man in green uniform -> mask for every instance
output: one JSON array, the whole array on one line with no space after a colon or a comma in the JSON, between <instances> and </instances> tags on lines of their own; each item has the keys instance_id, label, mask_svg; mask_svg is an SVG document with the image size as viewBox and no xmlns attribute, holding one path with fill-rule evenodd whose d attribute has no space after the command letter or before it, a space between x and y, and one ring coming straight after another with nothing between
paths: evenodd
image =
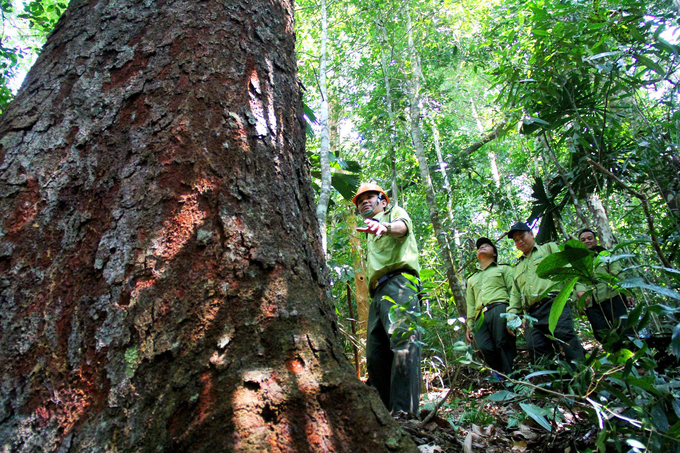
<instances>
[{"instance_id":1,"label":"man in green uniform","mask_svg":"<svg viewBox=\"0 0 680 453\"><path fill-rule=\"evenodd\" d=\"M607 335L612 329L616 330L621 338L625 334L632 334L632 331L625 331L625 322L622 322L621 317L627 315L626 302L621 294L604 281L602 281L591 287L578 283L575 288L577 298L581 297L586 291L592 289L592 294L586 297L586 315L592 327L595 338L602 344ZM587 248L596 253L605 251L604 247L599 246L597 237L593 231L587 228L580 231L578 238ZM617 277L622 273L622 269L618 262L608 263L600 262L594 270L595 276L599 274L606 274ZM616 341L615 349L620 349L621 343ZM631 297L628 302L633 302Z\"/></svg>"},{"instance_id":2,"label":"man in green uniform","mask_svg":"<svg viewBox=\"0 0 680 453\"><path fill-rule=\"evenodd\" d=\"M472 342L474 333L474 341L481 352L487 365L492 369L508 375L512 372L513 361L516 356L516 338L507 331L505 318L501 317L508 307L512 285L512 270L510 266L497 264L497 249L490 239L483 237L476 240L477 254L477 271L467 281L466 301L467 305L467 326L466 337L468 342ZM483 313L483 319L480 326L476 329L477 320Z\"/></svg>"},{"instance_id":3,"label":"man in green uniform","mask_svg":"<svg viewBox=\"0 0 680 453\"><path fill-rule=\"evenodd\" d=\"M536 270L538 265L543 259L551 254L560 251L556 243L552 242L541 245L535 244L534 236L527 224L519 222L512 226L507 234L509 239L513 239L516 248L523 253L513 271L514 282L510 298L508 313L521 314L523 311L537 320L532 326L526 325L525 330L525 336L531 360L535 362L543 357L551 356L558 353L561 345L564 355L569 363L584 358L584 351L575 330L572 314L569 307L565 306L558 320L553 336L565 343L559 343L547 337L550 333L549 328L549 318L554 298L561 288L556 287L556 282L538 277Z\"/></svg>"},{"instance_id":4,"label":"man in green uniform","mask_svg":"<svg viewBox=\"0 0 680 453\"><path fill-rule=\"evenodd\" d=\"M377 389L384 404L393 414L402 411L417 414L421 382L419 337L396 314L401 313L393 309L393 304L398 304L410 311L419 311L419 300L412 281L405 274L418 278L420 270L418 249L410 218L404 209L397 206L388 209L389 199L380 186L370 183L363 183L353 200L364 220L365 226L356 229L367 234L367 275L372 301L370 306L367 330L367 367L370 384Z\"/></svg>"}]
</instances>

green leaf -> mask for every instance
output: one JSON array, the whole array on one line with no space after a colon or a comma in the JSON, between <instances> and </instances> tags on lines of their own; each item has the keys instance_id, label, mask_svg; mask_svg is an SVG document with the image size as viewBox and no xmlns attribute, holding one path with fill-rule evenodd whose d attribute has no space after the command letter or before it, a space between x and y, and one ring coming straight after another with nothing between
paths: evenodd
<instances>
[{"instance_id":1,"label":"green leaf","mask_svg":"<svg viewBox=\"0 0 680 453\"><path fill-rule=\"evenodd\" d=\"M632 245L645 244L650 244L652 240L648 239L635 239L637 240L625 241L615 246L611 253L615 253L619 249L628 247Z\"/></svg>"},{"instance_id":2,"label":"green leaf","mask_svg":"<svg viewBox=\"0 0 680 453\"><path fill-rule=\"evenodd\" d=\"M671 349L673 353L675 356L680 358L680 324L678 324L675 328L672 335Z\"/></svg>"},{"instance_id":3,"label":"green leaf","mask_svg":"<svg viewBox=\"0 0 680 453\"><path fill-rule=\"evenodd\" d=\"M539 264L536 271L538 276L542 278L549 278L552 276L568 276L559 280L565 280L569 277L577 276L592 278L593 258L593 253L584 246L580 241L571 240L561 246L563 250L559 252L553 253L542 260Z\"/></svg>"},{"instance_id":4,"label":"green leaf","mask_svg":"<svg viewBox=\"0 0 680 453\"><path fill-rule=\"evenodd\" d=\"M542 371L538 371L531 373L524 378L527 379L531 379L531 378L545 375L549 375L558 374L559 372L555 370L540 370Z\"/></svg>"},{"instance_id":5,"label":"green leaf","mask_svg":"<svg viewBox=\"0 0 680 453\"><path fill-rule=\"evenodd\" d=\"M421 280L425 280L429 279L435 275L435 271L433 269L427 268L423 268L422 270L421 268L420 274Z\"/></svg>"},{"instance_id":6,"label":"green leaf","mask_svg":"<svg viewBox=\"0 0 680 453\"><path fill-rule=\"evenodd\" d=\"M668 431L670 427L668 420L664 411L659 405L655 405L651 410L651 415L652 421L654 425L660 432L664 433Z\"/></svg>"},{"instance_id":7,"label":"green leaf","mask_svg":"<svg viewBox=\"0 0 680 453\"><path fill-rule=\"evenodd\" d=\"M547 122L541 119L540 118L528 116L524 118L523 123L527 125L529 125L535 123L541 124L544 125L549 126L551 125Z\"/></svg>"},{"instance_id":8,"label":"green leaf","mask_svg":"<svg viewBox=\"0 0 680 453\"><path fill-rule=\"evenodd\" d=\"M523 409L525 413L533 419L540 425L549 431L552 431L552 427L547 420L541 413L543 410L539 407L532 404L526 403L520 403L521 408Z\"/></svg>"},{"instance_id":9,"label":"green leaf","mask_svg":"<svg viewBox=\"0 0 680 453\"><path fill-rule=\"evenodd\" d=\"M639 63L661 75L665 75L665 72L662 67L648 58L642 55L634 55L634 57Z\"/></svg>"},{"instance_id":10,"label":"green leaf","mask_svg":"<svg viewBox=\"0 0 680 453\"><path fill-rule=\"evenodd\" d=\"M358 188L360 184L360 177L356 175L350 175L342 173L333 172L331 176L332 185L343 197L346 201L351 201Z\"/></svg>"},{"instance_id":11,"label":"green leaf","mask_svg":"<svg viewBox=\"0 0 680 453\"><path fill-rule=\"evenodd\" d=\"M308 117L309 121L313 123L318 124L318 122L315 115L313 111L307 104L303 102L303 113Z\"/></svg>"},{"instance_id":12,"label":"green leaf","mask_svg":"<svg viewBox=\"0 0 680 453\"><path fill-rule=\"evenodd\" d=\"M619 286L625 289L637 288L641 288L650 290L671 298L678 300L680 300L680 293L679 293L668 288L646 283L642 278L637 277L624 280L619 283Z\"/></svg>"},{"instance_id":13,"label":"green leaf","mask_svg":"<svg viewBox=\"0 0 680 453\"><path fill-rule=\"evenodd\" d=\"M635 449L639 449L643 451L647 451L645 444L635 439L627 439L626 442L628 445Z\"/></svg>"},{"instance_id":14,"label":"green leaf","mask_svg":"<svg viewBox=\"0 0 680 453\"><path fill-rule=\"evenodd\" d=\"M516 394L507 390L502 390L500 391L495 393L485 398L490 401L495 401L499 402L512 400L513 399L520 396Z\"/></svg>"},{"instance_id":15,"label":"green leaf","mask_svg":"<svg viewBox=\"0 0 680 453\"><path fill-rule=\"evenodd\" d=\"M559 318L577 281L578 281L578 278L573 278L570 282L566 284L564 288L560 292L553 302L550 313L549 320L549 330L554 336L554 332Z\"/></svg>"}]
</instances>

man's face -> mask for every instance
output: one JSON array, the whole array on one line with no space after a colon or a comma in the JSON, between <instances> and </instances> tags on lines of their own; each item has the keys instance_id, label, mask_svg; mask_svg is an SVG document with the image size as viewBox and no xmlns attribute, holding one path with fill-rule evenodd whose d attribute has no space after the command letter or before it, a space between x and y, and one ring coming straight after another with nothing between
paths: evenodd
<instances>
[{"instance_id":1,"label":"man's face","mask_svg":"<svg viewBox=\"0 0 680 453\"><path fill-rule=\"evenodd\" d=\"M528 231L514 231L512 238L515 244L515 247L519 250L525 255L527 255L533 250L535 243L534 237L532 232Z\"/></svg>"},{"instance_id":2,"label":"man's face","mask_svg":"<svg viewBox=\"0 0 680 453\"><path fill-rule=\"evenodd\" d=\"M486 243L483 243L477 250L477 259L480 260L484 257L496 257L496 254L494 252L493 248L490 244Z\"/></svg>"},{"instance_id":3,"label":"man's face","mask_svg":"<svg viewBox=\"0 0 680 453\"><path fill-rule=\"evenodd\" d=\"M593 250L596 246L597 248L598 243L597 239L593 233L588 231L584 231L579 237L579 239L588 249Z\"/></svg>"},{"instance_id":4,"label":"man's face","mask_svg":"<svg viewBox=\"0 0 680 453\"><path fill-rule=\"evenodd\" d=\"M383 211L387 204L387 200L380 200L379 197L380 194L376 192L367 192L360 195L357 199L357 206L362 217L367 218L371 217L375 214L379 213Z\"/></svg>"}]
</instances>

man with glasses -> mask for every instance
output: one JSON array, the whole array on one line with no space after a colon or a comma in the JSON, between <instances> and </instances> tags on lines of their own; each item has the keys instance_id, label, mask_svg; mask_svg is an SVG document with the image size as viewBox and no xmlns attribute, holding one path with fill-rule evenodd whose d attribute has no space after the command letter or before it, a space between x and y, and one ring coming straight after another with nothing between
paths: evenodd
<instances>
[{"instance_id":1,"label":"man with glasses","mask_svg":"<svg viewBox=\"0 0 680 453\"><path fill-rule=\"evenodd\" d=\"M569 307L565 306L560 315L553 335L549 330L549 318L554 299L561 288L552 280L541 278L537 275L536 270L541 261L551 254L560 251L556 243L550 242L540 245L536 245L533 233L526 223L518 222L511 227L507 234L508 238L513 240L517 249L523 252L514 269L514 282L510 298L508 313L519 315L523 312L537 320L531 325L526 322L525 331L525 336L531 360L535 362L545 357L551 357L555 354L559 354L561 348L566 359L570 363L584 358L584 350L575 331L572 314ZM552 336L562 342L552 340L547 336Z\"/></svg>"},{"instance_id":2,"label":"man with glasses","mask_svg":"<svg viewBox=\"0 0 680 453\"><path fill-rule=\"evenodd\" d=\"M372 300L369 311L366 352L370 385L377 389L384 404L395 415L402 412L417 414L421 384L419 335L404 322L403 317L397 316L402 308L413 313L420 310L420 304L416 287L420 271L419 254L411 219L405 210L397 206L390 208L388 196L381 187L373 183L364 183L359 188L353 201L364 221L365 226L355 229L367 235L367 276Z\"/></svg>"}]
</instances>

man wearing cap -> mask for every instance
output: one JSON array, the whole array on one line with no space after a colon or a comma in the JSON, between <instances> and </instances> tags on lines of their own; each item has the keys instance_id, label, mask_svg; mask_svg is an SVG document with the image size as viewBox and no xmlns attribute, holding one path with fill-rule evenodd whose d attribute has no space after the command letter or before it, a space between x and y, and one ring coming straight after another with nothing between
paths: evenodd
<instances>
[{"instance_id":1,"label":"man wearing cap","mask_svg":"<svg viewBox=\"0 0 680 453\"><path fill-rule=\"evenodd\" d=\"M466 337L468 342L472 342L474 333L474 341L481 352L488 367L508 375L512 372L513 361L516 355L516 338L507 331L505 318L501 317L508 307L513 280L511 266L497 264L497 249L490 239L483 237L476 240L477 254L477 271L467 281L466 301L467 305L467 326ZM478 320L483 314L483 320Z\"/></svg>"},{"instance_id":2,"label":"man wearing cap","mask_svg":"<svg viewBox=\"0 0 680 453\"><path fill-rule=\"evenodd\" d=\"M536 273L537 266L543 259L551 254L560 251L556 243L550 242L540 245L535 244L534 235L526 223L519 222L512 226L507 235L515 243L515 247L523 253L513 271L514 281L511 293L508 313L519 315L524 312L537 320L532 326L525 325L525 336L531 359L535 362L541 358L558 353L561 346L568 363L584 358L584 351L575 330L572 314L569 307L565 306L558 320L553 336L565 343L560 343L550 339L547 335L552 335L549 330L549 318L553 302L560 289L552 280L541 278Z\"/></svg>"},{"instance_id":3,"label":"man wearing cap","mask_svg":"<svg viewBox=\"0 0 680 453\"><path fill-rule=\"evenodd\" d=\"M366 225L356 230L367 234L367 276L372 300L369 310L367 333L367 367L370 384L377 389L385 406L395 414L401 411L417 414L421 384L419 336L394 314L393 304L398 304L410 311L418 311L420 306L417 292L414 288L413 278L417 280L420 270L418 249L410 218L405 210L397 206L388 208L389 199L381 187L372 183L363 183L353 200Z\"/></svg>"},{"instance_id":4,"label":"man wearing cap","mask_svg":"<svg viewBox=\"0 0 680 453\"><path fill-rule=\"evenodd\" d=\"M632 335L630 330L624 332L625 322L622 322L621 317L627 314L626 302L621 294L604 281L601 281L594 286L589 286L579 283L575 286L576 297L580 298L587 291L592 290L591 295L586 296L585 305L586 315L591 325L595 338L602 344L610 330L615 329L621 337L623 334ZM587 248L596 253L605 251L604 247L599 246L597 236L593 230L586 228L579 232L579 239ZM594 270L595 276L602 274L617 277L621 275L622 269L618 262L606 263L601 260ZM612 346L616 349L620 349L621 341ZM628 297L628 302L632 304L632 298Z\"/></svg>"}]
</instances>

